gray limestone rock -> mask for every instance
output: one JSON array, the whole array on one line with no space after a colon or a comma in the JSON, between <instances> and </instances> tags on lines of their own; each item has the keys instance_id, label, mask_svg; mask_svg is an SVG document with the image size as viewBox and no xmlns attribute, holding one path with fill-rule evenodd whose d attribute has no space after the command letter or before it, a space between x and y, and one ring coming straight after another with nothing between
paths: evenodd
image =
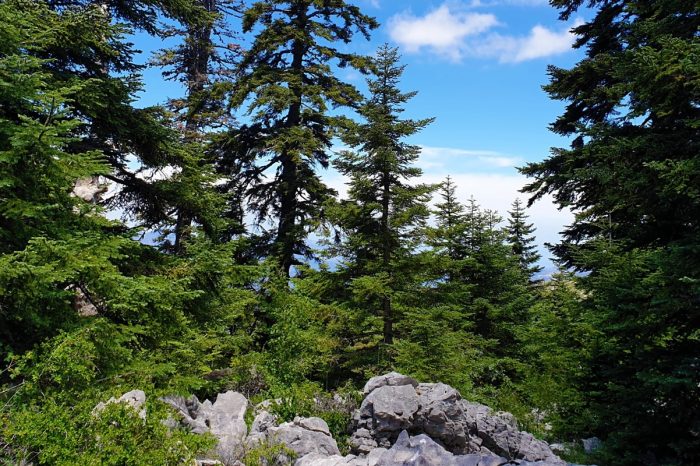
<instances>
[{"instance_id":1,"label":"gray limestone rock","mask_svg":"<svg viewBox=\"0 0 700 466\"><path fill-rule=\"evenodd\" d=\"M529 461L547 461L553 464L565 464L559 457L554 454L547 443L537 439L529 433L518 431L513 417L507 413L495 413L486 406L475 403L466 402L462 404L470 431L482 440L482 454L485 448L496 454L512 459L519 459Z\"/></svg>"},{"instance_id":2,"label":"gray limestone rock","mask_svg":"<svg viewBox=\"0 0 700 466\"><path fill-rule=\"evenodd\" d=\"M259 434L266 433L270 427L274 427L278 425L278 420L277 416L266 411L263 411L256 415L250 429L250 434Z\"/></svg>"},{"instance_id":3,"label":"gray limestone rock","mask_svg":"<svg viewBox=\"0 0 700 466\"><path fill-rule=\"evenodd\" d=\"M412 385L392 386L387 385L378 388L372 391L365 399L360 408L361 416L365 418L370 418L374 421L372 427L375 432L399 432L410 427L413 422L415 413L419 410L418 397L415 390Z\"/></svg>"},{"instance_id":4,"label":"gray limestone rock","mask_svg":"<svg viewBox=\"0 0 700 466\"><path fill-rule=\"evenodd\" d=\"M376 447L391 447L403 429L413 434L425 434L450 453L461 455L476 454L485 457L504 457L508 459L533 462L542 461L563 465L563 461L553 453L548 444L535 438L531 434L519 431L516 419L512 414L503 412L494 413L488 406L463 400L458 391L447 385L439 383L429 383L415 384L413 380L400 374L392 373L369 380L365 388L366 396L359 409L353 415L353 433L349 441L353 454L366 455Z\"/></svg>"},{"instance_id":5,"label":"gray limestone rock","mask_svg":"<svg viewBox=\"0 0 700 466\"><path fill-rule=\"evenodd\" d=\"M145 407L146 397L145 393L141 390L132 390L122 395L121 397L117 398L112 397L106 402L101 402L96 405L92 412L93 415L98 415L105 409L107 405L115 403L124 403L134 409L138 414L141 419L145 420L147 415Z\"/></svg>"},{"instance_id":6,"label":"gray limestone rock","mask_svg":"<svg viewBox=\"0 0 700 466\"><path fill-rule=\"evenodd\" d=\"M352 435L349 441L352 450L360 454L365 455L377 449L378 445L377 441L373 437L370 431L364 428L358 428Z\"/></svg>"},{"instance_id":7,"label":"gray limestone rock","mask_svg":"<svg viewBox=\"0 0 700 466\"><path fill-rule=\"evenodd\" d=\"M418 387L418 382L413 378L394 372L389 373L371 378L365 385L363 390L363 394L366 395L370 394L375 389L385 386L397 386L410 385L414 387Z\"/></svg>"},{"instance_id":8,"label":"gray limestone rock","mask_svg":"<svg viewBox=\"0 0 700 466\"><path fill-rule=\"evenodd\" d=\"M503 466L508 465L531 466L556 466L560 463L545 462L512 461L506 458L495 455L469 454L465 455L454 455L426 435L422 434L411 437L407 432L403 431L392 448L382 454L375 466Z\"/></svg>"},{"instance_id":9,"label":"gray limestone rock","mask_svg":"<svg viewBox=\"0 0 700 466\"><path fill-rule=\"evenodd\" d=\"M382 454L377 463L377 466L456 466L454 455L447 451L442 447L427 436L422 434L414 437L409 437L408 432L402 431L394 445L388 450Z\"/></svg>"},{"instance_id":10,"label":"gray limestone rock","mask_svg":"<svg viewBox=\"0 0 700 466\"><path fill-rule=\"evenodd\" d=\"M182 424L190 428L192 432L202 434L208 432L218 438L217 453L224 461L231 461L240 455L243 448L247 430L244 418L248 407L248 400L239 393L230 391L219 395L213 404L208 399L202 403L194 396L187 399L175 396L162 398L164 402L175 408L180 415Z\"/></svg>"},{"instance_id":11,"label":"gray limestone rock","mask_svg":"<svg viewBox=\"0 0 700 466\"><path fill-rule=\"evenodd\" d=\"M327 456L317 453L310 453L295 462L295 466L367 466L367 462L365 459L359 458L353 455L346 456L344 457L339 455Z\"/></svg>"},{"instance_id":12,"label":"gray limestone rock","mask_svg":"<svg viewBox=\"0 0 700 466\"><path fill-rule=\"evenodd\" d=\"M458 391L447 385L440 383L434 384L420 384L416 390L419 397L419 410L416 416L416 421L413 426L412 431L424 433L445 446L450 452L463 454L475 451L469 439L469 427L466 421L465 415L461 402L461 396Z\"/></svg>"},{"instance_id":13,"label":"gray limestone rock","mask_svg":"<svg viewBox=\"0 0 700 466\"><path fill-rule=\"evenodd\" d=\"M275 427L269 427L267 430L267 439L274 442L284 444L295 452L298 458L302 458L311 453L317 453L326 456L341 455L336 442L330 435L325 421L319 418L296 418L292 423L284 423ZM309 430L304 426L312 426L321 430Z\"/></svg>"},{"instance_id":14,"label":"gray limestone rock","mask_svg":"<svg viewBox=\"0 0 700 466\"><path fill-rule=\"evenodd\" d=\"M332 436L331 435L329 428L326 422L322 419L316 417L306 418L296 417L293 422L297 425L303 428L308 430L322 433L328 436Z\"/></svg>"}]
</instances>

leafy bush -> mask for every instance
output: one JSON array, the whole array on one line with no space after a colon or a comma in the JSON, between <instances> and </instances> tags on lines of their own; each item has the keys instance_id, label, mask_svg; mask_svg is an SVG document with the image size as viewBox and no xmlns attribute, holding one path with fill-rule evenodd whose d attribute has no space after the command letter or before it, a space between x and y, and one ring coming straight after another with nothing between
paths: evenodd
<instances>
[{"instance_id":1,"label":"leafy bush","mask_svg":"<svg viewBox=\"0 0 700 466\"><path fill-rule=\"evenodd\" d=\"M99 413L94 410L96 398L89 398L62 404L50 398L39 404L18 407L7 415L0 430L0 437L11 444L16 455L15 460L54 465L131 465L135 466L160 465L178 465L193 461L197 455L204 453L214 447L215 439L210 436L193 434L181 429L170 429L162 422L172 413L165 405L157 400L147 402L145 420L133 408L123 403L108 403Z\"/></svg>"},{"instance_id":2,"label":"leafy bush","mask_svg":"<svg viewBox=\"0 0 700 466\"><path fill-rule=\"evenodd\" d=\"M242 461L247 466L278 466L292 464L297 457L297 453L283 444L278 443L273 440L268 440L259 443L252 448L246 451Z\"/></svg>"}]
</instances>

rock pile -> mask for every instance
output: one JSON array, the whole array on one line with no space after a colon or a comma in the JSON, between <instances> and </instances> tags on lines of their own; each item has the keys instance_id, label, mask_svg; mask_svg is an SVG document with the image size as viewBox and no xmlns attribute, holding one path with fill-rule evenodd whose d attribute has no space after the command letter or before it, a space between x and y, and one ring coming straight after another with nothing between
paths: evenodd
<instances>
[{"instance_id":1,"label":"rock pile","mask_svg":"<svg viewBox=\"0 0 700 466\"><path fill-rule=\"evenodd\" d=\"M540 466L567 466L547 444L528 433L519 431L514 417L508 413L494 412L487 406L463 400L456 389L440 383L422 383L398 373L389 373L369 380L363 390L364 398L360 407L352 415L350 444L351 454L343 457L325 421L319 418L296 418L291 422L280 423L269 407L275 402L262 403L253 409L256 414L249 433L245 421L246 411L252 407L243 395L233 392L221 393L213 403L208 400L201 402L195 397L169 397L162 399L176 410L179 419L169 419L169 425L184 425L196 433L211 433L220 441L214 454L226 465L238 465L246 451L261 444L282 444L289 453L280 453L275 464L292 464L299 466L439 466L499 466L503 465ZM217 464L216 460L201 459L199 465ZM133 403L132 396L126 396L114 401Z\"/></svg>"},{"instance_id":2,"label":"rock pile","mask_svg":"<svg viewBox=\"0 0 700 466\"><path fill-rule=\"evenodd\" d=\"M506 413L495 413L487 406L463 400L458 391L447 385L439 383L421 383L397 373L391 373L370 379L364 389L365 397L360 408L353 417L353 432L350 442L352 450L359 454L366 454L378 447L390 448L395 443L403 431L413 434L425 434L449 452L460 455L471 454L498 456L511 460L539 461L543 464L560 465L566 464L554 454L547 443L536 439L529 433L519 431L513 415Z\"/></svg>"}]
</instances>

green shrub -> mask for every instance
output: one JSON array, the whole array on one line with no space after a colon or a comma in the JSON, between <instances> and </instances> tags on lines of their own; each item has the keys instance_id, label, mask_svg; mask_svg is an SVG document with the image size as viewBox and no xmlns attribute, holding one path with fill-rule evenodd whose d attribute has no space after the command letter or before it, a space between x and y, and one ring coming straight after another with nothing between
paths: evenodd
<instances>
[{"instance_id":1,"label":"green shrub","mask_svg":"<svg viewBox=\"0 0 700 466\"><path fill-rule=\"evenodd\" d=\"M242 461L247 466L272 466L292 464L297 457L296 453L285 445L269 440L267 440L258 444L246 452Z\"/></svg>"},{"instance_id":2,"label":"green shrub","mask_svg":"<svg viewBox=\"0 0 700 466\"><path fill-rule=\"evenodd\" d=\"M14 452L22 452L14 459L31 461L36 464L65 465L106 465L123 466L178 465L193 461L197 455L204 453L214 447L215 439L211 436L193 434L181 429L170 429L162 422L172 413L163 403L157 400L147 402L145 420L131 407L122 403L108 403L99 413L94 410L95 399L74 400L73 404L62 404L49 399L40 404L19 407L9 413L0 432L0 438L10 445Z\"/></svg>"}]
</instances>

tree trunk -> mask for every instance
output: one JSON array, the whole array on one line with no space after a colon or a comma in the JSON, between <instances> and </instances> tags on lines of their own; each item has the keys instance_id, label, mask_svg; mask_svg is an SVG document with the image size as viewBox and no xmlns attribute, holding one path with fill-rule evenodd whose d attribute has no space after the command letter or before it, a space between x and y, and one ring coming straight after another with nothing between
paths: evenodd
<instances>
[{"instance_id":1,"label":"tree trunk","mask_svg":"<svg viewBox=\"0 0 700 466\"><path fill-rule=\"evenodd\" d=\"M297 220L299 216L298 190L299 182L298 178L300 159L302 155L298 153L298 148L292 145L285 148L279 156L282 167L279 192L280 198L280 216L276 241L276 250L280 266L286 275L290 275L291 266L296 263L294 256L297 242L301 239L297 230ZM303 95L303 61L306 49L304 43L299 40L295 40L292 45L292 58L291 69L298 77L298 81L289 86L295 98L289 108L286 123L287 129L301 125L301 114ZM306 15L308 6L302 3L294 5L294 23L299 30L305 30L307 20Z\"/></svg>"},{"instance_id":2,"label":"tree trunk","mask_svg":"<svg viewBox=\"0 0 700 466\"><path fill-rule=\"evenodd\" d=\"M382 261L384 272L391 276L391 241L389 223L390 201L390 179L388 173L384 173L382 200L382 215L381 224L383 241L383 245ZM393 314L390 296L386 296L382 299L383 317L384 322L383 331L383 335L384 343L389 344L393 344Z\"/></svg>"}]
</instances>

